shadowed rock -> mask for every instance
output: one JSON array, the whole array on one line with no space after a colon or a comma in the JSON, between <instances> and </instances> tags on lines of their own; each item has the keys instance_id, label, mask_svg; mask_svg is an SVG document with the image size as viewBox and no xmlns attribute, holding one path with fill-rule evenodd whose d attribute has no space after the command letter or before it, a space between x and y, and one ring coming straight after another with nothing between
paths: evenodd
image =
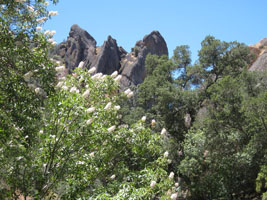
<instances>
[{"instance_id":1,"label":"shadowed rock","mask_svg":"<svg viewBox=\"0 0 267 200\"><path fill-rule=\"evenodd\" d=\"M97 72L101 72L104 74L111 74L115 71L118 71L120 68L120 52L115 39L114 39L110 36L109 35L107 41L104 42L103 46L101 46L97 55L97 61L95 65L97 70Z\"/></svg>"},{"instance_id":2,"label":"shadowed rock","mask_svg":"<svg viewBox=\"0 0 267 200\"><path fill-rule=\"evenodd\" d=\"M145 61L146 57L149 53L159 55L168 55L168 51L166 43L164 39L158 31L154 31L144 37L143 40L138 41L130 53L127 53L122 47L118 47L116 40L109 36L102 46L98 47L97 48L95 39L87 32L77 25L72 25L67 41L60 43L56 50L56 54L60 56L65 63L67 69L71 71L78 66L81 61L85 62L85 67L89 69L96 66L96 72L101 72L104 74L110 74L117 70L122 76L121 83L122 87L127 87L131 85L136 85L142 83L144 80L146 75L145 68Z\"/></svg>"},{"instance_id":3,"label":"shadowed rock","mask_svg":"<svg viewBox=\"0 0 267 200\"><path fill-rule=\"evenodd\" d=\"M96 42L95 40L89 33L82 29L77 25L73 25L71 28L67 41L62 43L59 45L59 49L57 53L59 55L63 58L66 66L69 70L72 70L78 66L81 61L85 61L85 66L90 66L95 62L96 58L95 59L96 54L95 49L96 51Z\"/></svg>"}]
</instances>

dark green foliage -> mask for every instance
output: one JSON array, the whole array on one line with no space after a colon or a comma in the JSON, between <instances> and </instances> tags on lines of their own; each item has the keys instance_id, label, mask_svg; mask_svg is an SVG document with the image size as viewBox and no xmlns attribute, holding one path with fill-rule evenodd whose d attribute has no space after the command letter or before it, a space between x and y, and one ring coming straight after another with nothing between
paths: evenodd
<instances>
[{"instance_id":1,"label":"dark green foliage","mask_svg":"<svg viewBox=\"0 0 267 200\"><path fill-rule=\"evenodd\" d=\"M178 64L177 65L171 60L170 60L165 56L159 57L155 55L148 55L146 61L146 66L147 76L144 82L138 86L135 90L135 94L134 101L130 102L133 103L127 107L128 112L130 110L129 114L125 116L124 121L130 122L139 119L144 115L148 116L149 121L155 118L159 127L165 127L168 131L177 141L182 141L184 132L188 129L185 125L184 118L187 113L191 114L191 118L195 113L198 93L189 90L185 90L173 80L172 75L174 69L179 69ZM176 58L176 63L181 62L177 59L181 58Z\"/></svg>"},{"instance_id":2,"label":"dark green foliage","mask_svg":"<svg viewBox=\"0 0 267 200\"><path fill-rule=\"evenodd\" d=\"M251 194L255 193L255 180L259 171L260 166L266 162L267 148L267 142L266 128L267 116L266 75L251 73L245 71L236 77L226 76L219 80L207 90L212 95L209 100L208 109L205 118L201 120L201 124L196 121L194 128L187 134L187 138L184 143L185 153L185 158L182 162L180 168L181 172L185 177L187 183L191 189L193 199L209 199L220 198L231 199L236 197L245 199Z\"/></svg>"},{"instance_id":3,"label":"dark green foliage","mask_svg":"<svg viewBox=\"0 0 267 200\"><path fill-rule=\"evenodd\" d=\"M207 36L201 44L202 48L199 52L199 61L191 65L189 46L179 46L175 49L173 59L152 55L148 56L146 62L147 78L135 91L134 104L130 105L131 113L127 116L133 121L139 119L146 113L150 120L155 119L162 126L166 127L170 136L175 139L175 143L170 147L173 161L170 169L178 170L183 179L184 184L183 189L189 189L190 199L250 199L256 196L256 180L258 176L258 191L265 190L262 184L264 170L258 175L260 167L266 164L267 147L266 128L267 116L266 79L267 75L263 73L254 73L246 71L251 62L252 56L246 46L237 42L225 42L218 40L211 36ZM184 116L190 116L192 123L186 125ZM178 75L175 81L172 77L173 71ZM185 155L177 155L177 150L181 150Z\"/></svg>"}]
</instances>

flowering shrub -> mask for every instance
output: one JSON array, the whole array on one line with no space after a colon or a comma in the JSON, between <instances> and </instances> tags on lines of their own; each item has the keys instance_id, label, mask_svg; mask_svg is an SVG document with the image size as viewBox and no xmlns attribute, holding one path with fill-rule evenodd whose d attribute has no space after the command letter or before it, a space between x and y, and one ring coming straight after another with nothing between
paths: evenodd
<instances>
[{"instance_id":1,"label":"flowering shrub","mask_svg":"<svg viewBox=\"0 0 267 200\"><path fill-rule=\"evenodd\" d=\"M53 192L66 199L74 198L111 199L128 199L135 198L150 199L156 196L165 196L167 191L175 184L173 179L174 174L169 175L173 178L168 178L167 168L168 164L167 158L164 152L162 136L158 133L152 132L149 128L145 127L145 123L141 120L129 128L120 123L120 113L119 106L115 103L122 98L129 98L128 94L118 92L119 87L116 81L117 76L114 77L99 75L95 79L88 71L81 68L77 68L74 73L65 80L61 80L55 95L47 100L46 108L39 133L38 150L36 156L44 172L42 177L47 180L44 186L48 191L50 187ZM152 180L156 182L152 187L151 185ZM52 180L58 180L56 183Z\"/></svg>"},{"instance_id":2,"label":"flowering shrub","mask_svg":"<svg viewBox=\"0 0 267 200\"><path fill-rule=\"evenodd\" d=\"M49 17L57 15L56 11L46 11L47 2L40 0L33 1L17 0L12 1L6 0L1 7L1 22L0 61L1 72L0 83L0 165L0 199L16 199L20 198L49 199L55 198L68 199L149 199L157 198L174 199L177 188L175 187L174 174L169 175L167 169L169 161L164 155L163 136L152 131L145 125L146 117L131 126L121 123L120 107L117 102L122 99L126 101L133 96L133 91L118 93L121 76L115 71L110 77L95 72L95 67L85 71L83 61L73 73L67 77L56 78L56 74L65 71L65 67L59 63L55 63L48 58L47 53L50 47L56 44L52 37L57 32L48 30L42 32L42 25Z\"/></svg>"}]
</instances>

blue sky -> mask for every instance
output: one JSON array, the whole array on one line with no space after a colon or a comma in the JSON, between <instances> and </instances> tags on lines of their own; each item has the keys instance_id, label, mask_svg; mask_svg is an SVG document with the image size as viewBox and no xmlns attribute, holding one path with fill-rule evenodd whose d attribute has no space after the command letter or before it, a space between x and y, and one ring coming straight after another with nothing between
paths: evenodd
<instances>
[{"instance_id":1,"label":"blue sky","mask_svg":"<svg viewBox=\"0 0 267 200\"><path fill-rule=\"evenodd\" d=\"M58 43L67 38L71 25L76 24L89 32L96 40L98 46L102 45L109 35L116 39L118 44L128 51L135 45L135 42L141 39L147 34L154 30L158 30L166 40L170 56L177 45L189 45L192 53L193 60L196 60L201 41L208 35L212 35L219 39L227 42L232 41L242 42L248 45L257 43L258 41L267 36L267 0L163 0L134 0L130 1L120 0L60 0L56 6L50 5L49 9L58 11L59 15L54 17L46 23L44 29L56 30L57 34L54 37Z\"/></svg>"}]
</instances>

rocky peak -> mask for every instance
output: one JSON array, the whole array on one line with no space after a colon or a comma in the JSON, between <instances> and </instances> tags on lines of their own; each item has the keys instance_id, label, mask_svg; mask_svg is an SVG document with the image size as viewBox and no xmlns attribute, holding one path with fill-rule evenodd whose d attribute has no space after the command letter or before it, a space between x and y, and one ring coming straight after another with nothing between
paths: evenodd
<instances>
[{"instance_id":1,"label":"rocky peak","mask_svg":"<svg viewBox=\"0 0 267 200\"><path fill-rule=\"evenodd\" d=\"M145 78L146 74L145 67L145 61L146 57L149 53L154 54L161 56L164 55L168 55L168 49L166 43L164 39L158 31L153 31L148 35L146 35L143 39L143 40L138 41L135 46L129 54L128 53L121 63L122 65L121 73L123 77L122 79L122 83L124 86L137 85L143 82Z\"/></svg>"},{"instance_id":2,"label":"rocky peak","mask_svg":"<svg viewBox=\"0 0 267 200\"><path fill-rule=\"evenodd\" d=\"M145 36L143 40L143 46L144 46L148 49L149 53L159 55L159 56L164 55L168 55L168 51L166 43L164 39L158 31L154 31L147 35Z\"/></svg>"},{"instance_id":3,"label":"rocky peak","mask_svg":"<svg viewBox=\"0 0 267 200\"><path fill-rule=\"evenodd\" d=\"M72 25L72 26L69 33L69 38L72 38L76 40L77 41L81 41L83 44L88 45L96 46L96 42L94 38L86 31L81 28L76 24L74 25Z\"/></svg>"},{"instance_id":4,"label":"rocky peak","mask_svg":"<svg viewBox=\"0 0 267 200\"><path fill-rule=\"evenodd\" d=\"M110 36L109 35L107 39L104 43L99 49L97 53L97 61L95 65L97 69L97 72L100 72L104 74L111 74L115 71L118 71L120 68L120 52L115 39L114 39Z\"/></svg>"},{"instance_id":5,"label":"rocky peak","mask_svg":"<svg viewBox=\"0 0 267 200\"><path fill-rule=\"evenodd\" d=\"M75 24L71 28L66 42L59 44L56 50L56 54L59 55L64 62L67 68L71 71L83 60L85 63L85 67L89 68L96 67L97 72L101 72L104 74L110 74L117 70L122 75L121 86L126 87L139 84L143 82L146 75L145 68L145 58L149 53L159 55L168 55L168 51L166 43L164 39L158 31L154 31L144 37L143 40L138 41L130 53L127 53L122 47L118 47L116 40L109 36L102 46L96 46L96 41L89 33Z\"/></svg>"}]
</instances>

